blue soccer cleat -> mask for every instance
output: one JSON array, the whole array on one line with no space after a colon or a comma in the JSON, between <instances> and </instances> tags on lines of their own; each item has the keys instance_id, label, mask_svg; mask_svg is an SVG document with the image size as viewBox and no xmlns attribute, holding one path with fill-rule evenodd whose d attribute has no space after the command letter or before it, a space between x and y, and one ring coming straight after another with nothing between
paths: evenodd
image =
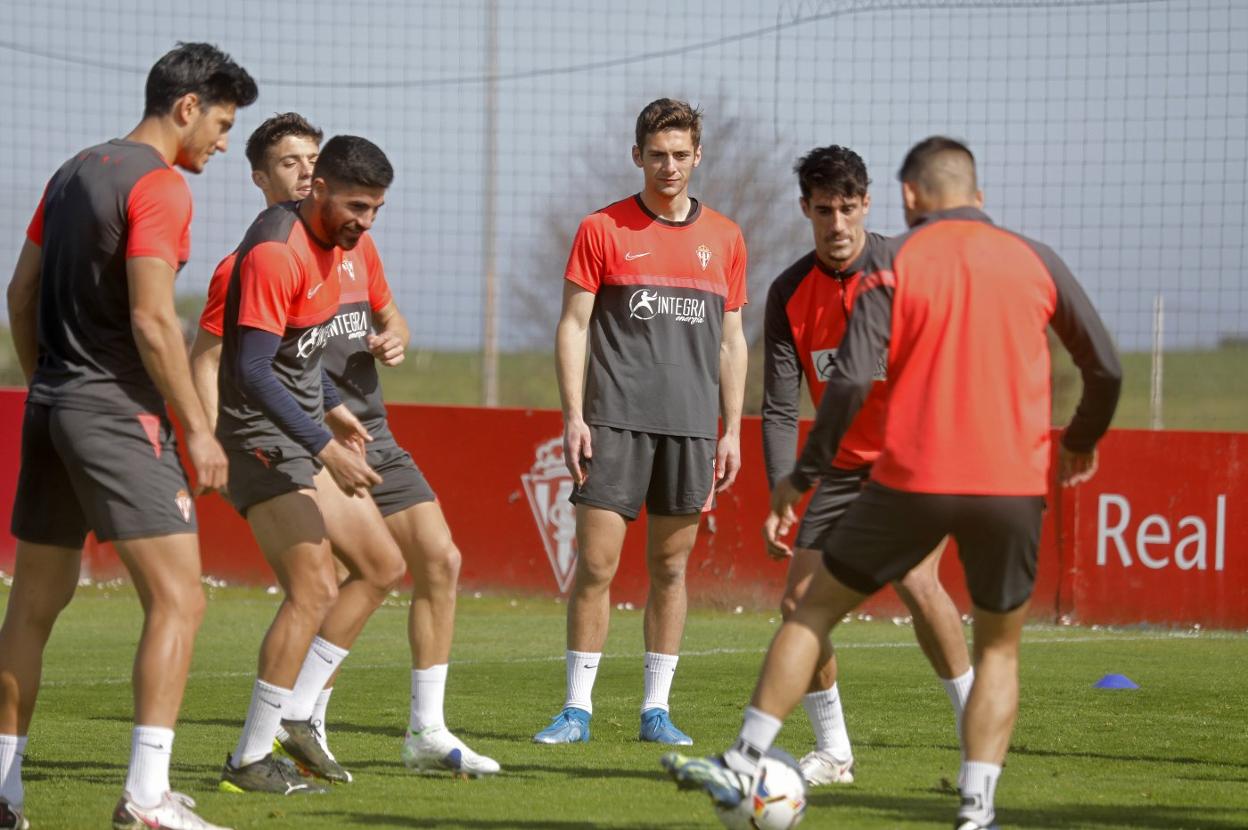
<instances>
[{"instance_id":1,"label":"blue soccer cleat","mask_svg":"<svg viewBox=\"0 0 1248 830\"><path fill-rule=\"evenodd\" d=\"M655 742L670 745L688 746L693 744L693 740L686 734L673 724L667 711L660 708L652 708L642 711L641 716L639 735L640 741Z\"/></svg>"},{"instance_id":2,"label":"blue soccer cleat","mask_svg":"<svg viewBox=\"0 0 1248 830\"><path fill-rule=\"evenodd\" d=\"M533 742L543 744L560 744L582 742L588 742L590 738L589 722L591 717L590 713L582 709L574 707L567 707L551 720L551 724L534 736Z\"/></svg>"},{"instance_id":3,"label":"blue soccer cleat","mask_svg":"<svg viewBox=\"0 0 1248 830\"><path fill-rule=\"evenodd\" d=\"M719 808L730 809L740 804L749 791L751 783L749 777L730 770L720 757L690 757L674 752L663 755L660 762L681 789L699 789L707 793Z\"/></svg>"}]
</instances>

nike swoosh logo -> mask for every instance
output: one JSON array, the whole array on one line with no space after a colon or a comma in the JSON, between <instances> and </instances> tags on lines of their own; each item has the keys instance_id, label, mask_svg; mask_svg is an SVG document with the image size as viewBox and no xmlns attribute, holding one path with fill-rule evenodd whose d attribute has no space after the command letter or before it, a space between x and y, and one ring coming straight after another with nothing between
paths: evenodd
<instances>
[{"instance_id":1,"label":"nike swoosh logo","mask_svg":"<svg viewBox=\"0 0 1248 830\"><path fill-rule=\"evenodd\" d=\"M314 296L320 289L324 283L321 283L308 290L307 295L307 299L311 300Z\"/></svg>"},{"instance_id":2,"label":"nike swoosh logo","mask_svg":"<svg viewBox=\"0 0 1248 830\"><path fill-rule=\"evenodd\" d=\"M635 254L631 252L627 252L624 257L626 261L630 261L634 260L650 255L651 252L644 252Z\"/></svg>"},{"instance_id":3,"label":"nike swoosh logo","mask_svg":"<svg viewBox=\"0 0 1248 830\"><path fill-rule=\"evenodd\" d=\"M315 652L319 658L328 664L333 662L332 658L327 657L323 654L319 652Z\"/></svg>"},{"instance_id":4,"label":"nike swoosh logo","mask_svg":"<svg viewBox=\"0 0 1248 830\"><path fill-rule=\"evenodd\" d=\"M281 708L281 702L275 702L261 698L262 702L275 708Z\"/></svg>"},{"instance_id":5,"label":"nike swoosh logo","mask_svg":"<svg viewBox=\"0 0 1248 830\"><path fill-rule=\"evenodd\" d=\"M158 750L164 750L167 748L162 745L149 743L140 741L140 744L143 746Z\"/></svg>"},{"instance_id":6,"label":"nike swoosh logo","mask_svg":"<svg viewBox=\"0 0 1248 830\"><path fill-rule=\"evenodd\" d=\"M595 669L599 666L596 664L592 665L586 664L582 668L589 669Z\"/></svg>"}]
</instances>

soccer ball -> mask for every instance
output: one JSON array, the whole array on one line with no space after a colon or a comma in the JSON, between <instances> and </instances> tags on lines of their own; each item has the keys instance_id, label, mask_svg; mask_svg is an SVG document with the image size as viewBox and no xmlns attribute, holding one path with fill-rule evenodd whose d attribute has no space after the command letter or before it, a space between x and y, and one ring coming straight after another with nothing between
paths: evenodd
<instances>
[{"instance_id":1,"label":"soccer ball","mask_svg":"<svg viewBox=\"0 0 1248 830\"><path fill-rule=\"evenodd\" d=\"M716 807L715 811L722 824L730 830L784 830L795 827L803 818L806 807L806 785L798 766L792 757L782 751L773 749L761 761L751 784L749 792L735 808Z\"/></svg>"}]
</instances>

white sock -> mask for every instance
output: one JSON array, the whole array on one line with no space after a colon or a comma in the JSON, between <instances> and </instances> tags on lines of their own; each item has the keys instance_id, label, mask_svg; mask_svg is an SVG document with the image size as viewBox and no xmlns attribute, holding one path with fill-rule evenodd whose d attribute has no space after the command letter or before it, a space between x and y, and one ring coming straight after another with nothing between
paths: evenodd
<instances>
[{"instance_id":1,"label":"white sock","mask_svg":"<svg viewBox=\"0 0 1248 830\"><path fill-rule=\"evenodd\" d=\"M327 715L327 708L333 691L332 687L323 689L318 695L312 713L311 720L315 723L320 723L323 731Z\"/></svg>"},{"instance_id":2,"label":"white sock","mask_svg":"<svg viewBox=\"0 0 1248 830\"><path fill-rule=\"evenodd\" d=\"M770 750L775 738L782 726L782 721L752 706L747 706L744 713L743 724L735 745L724 753L724 759L729 769L753 776L762 757Z\"/></svg>"},{"instance_id":3,"label":"white sock","mask_svg":"<svg viewBox=\"0 0 1248 830\"><path fill-rule=\"evenodd\" d=\"M803 698L803 703L816 737L816 748L825 752L841 762L847 762L852 759L852 747L847 731L837 684L835 682L830 689L807 693Z\"/></svg>"},{"instance_id":4,"label":"white sock","mask_svg":"<svg viewBox=\"0 0 1248 830\"><path fill-rule=\"evenodd\" d=\"M426 669L413 669L411 673L411 699L409 721L409 731L414 734L428 728L445 726L444 713L445 686L448 672L448 664L439 664Z\"/></svg>"},{"instance_id":5,"label":"white sock","mask_svg":"<svg viewBox=\"0 0 1248 830\"><path fill-rule=\"evenodd\" d=\"M231 765L236 769L259 760L270 754L283 712L290 702L293 691L277 687L257 678L255 683L242 734L231 759Z\"/></svg>"},{"instance_id":6,"label":"white sock","mask_svg":"<svg viewBox=\"0 0 1248 830\"><path fill-rule=\"evenodd\" d=\"M654 708L670 711L669 702L670 690L680 655L670 655L646 651L644 661L644 696L642 706L642 712Z\"/></svg>"},{"instance_id":7,"label":"white sock","mask_svg":"<svg viewBox=\"0 0 1248 830\"><path fill-rule=\"evenodd\" d=\"M24 803L24 792L21 773L28 736L0 735L0 798L18 808Z\"/></svg>"},{"instance_id":8,"label":"white sock","mask_svg":"<svg viewBox=\"0 0 1248 830\"><path fill-rule=\"evenodd\" d=\"M962 744L962 723L963 715L974 681L974 671L972 667L961 676L950 679L940 679L953 707L955 716L955 722L959 743Z\"/></svg>"},{"instance_id":9,"label":"white sock","mask_svg":"<svg viewBox=\"0 0 1248 830\"><path fill-rule=\"evenodd\" d=\"M971 819L983 826L991 824L995 816L994 795L1001 769L999 765L984 762L970 761L963 761L959 777L959 787L961 792L962 802L957 814L959 818Z\"/></svg>"},{"instance_id":10,"label":"white sock","mask_svg":"<svg viewBox=\"0 0 1248 830\"><path fill-rule=\"evenodd\" d=\"M567 695L564 708L573 707L581 709L592 714L592 691L601 658L601 653L596 653L567 650L566 654L567 670Z\"/></svg>"},{"instance_id":11,"label":"white sock","mask_svg":"<svg viewBox=\"0 0 1248 830\"><path fill-rule=\"evenodd\" d=\"M141 807L153 807L158 805L166 792L170 791L169 769L174 733L172 729L150 726L136 725L132 733L130 762L125 788L131 799Z\"/></svg>"},{"instance_id":12,"label":"white sock","mask_svg":"<svg viewBox=\"0 0 1248 830\"><path fill-rule=\"evenodd\" d=\"M284 719L294 721L307 721L312 719L318 697L343 660L347 657L350 651L339 647L318 636L313 640L295 683L290 702L283 715Z\"/></svg>"}]
</instances>

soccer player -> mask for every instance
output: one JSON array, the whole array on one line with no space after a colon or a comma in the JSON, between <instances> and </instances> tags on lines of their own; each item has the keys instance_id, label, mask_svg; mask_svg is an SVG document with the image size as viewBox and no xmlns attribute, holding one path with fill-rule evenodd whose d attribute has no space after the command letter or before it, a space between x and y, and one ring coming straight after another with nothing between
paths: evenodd
<instances>
[{"instance_id":1,"label":"soccer player","mask_svg":"<svg viewBox=\"0 0 1248 830\"><path fill-rule=\"evenodd\" d=\"M286 594L261 647L258 675L240 740L223 768L221 789L233 792L255 791L291 794L324 791L270 753L280 724L311 761L311 771L332 780L347 780L347 774L323 750L309 722L317 696L342 662L363 625L403 575L403 559L367 491L382 480L366 463L362 444L371 437L343 403L320 365L340 304L340 271L349 270L356 248L365 257L371 245L367 235L394 175L389 161L377 146L360 137L340 136L328 142L317 159L309 196L299 203L280 203L260 213L240 244L227 288L220 367L218 433L230 459L229 498L247 520ZM329 538L333 538L350 576L338 587Z\"/></svg>"},{"instance_id":2,"label":"soccer player","mask_svg":"<svg viewBox=\"0 0 1248 830\"><path fill-rule=\"evenodd\" d=\"M34 215L8 291L9 318L18 357L29 384L12 533L18 540L14 582L0 635L0 828L25 828L21 764L40 681L43 651L57 616L72 597L79 577L82 544L88 531L115 546L134 583L146 616L133 669L135 720L127 780L113 816L113 827L210 828L193 811L194 801L170 790L168 770L173 739L195 637L204 609L192 489L181 463L165 405L169 404L185 431L188 455L197 477L196 492L223 486L227 465L192 383L172 289L178 270L188 258L192 195L176 168L201 173L213 153L225 151L237 108L253 103L258 88L246 71L212 45L185 42L159 59L147 76L143 120L126 136L80 151L54 174Z\"/></svg>"},{"instance_id":3,"label":"soccer player","mask_svg":"<svg viewBox=\"0 0 1248 830\"><path fill-rule=\"evenodd\" d=\"M573 477L579 555L567 615L567 694L564 709L533 739L541 744L588 741L592 707L591 694L609 624L609 588L618 564L627 525L645 505L649 513L647 555L650 588L644 617L645 658L640 740L687 745L693 741L670 721L668 700L686 615L685 570L702 512L709 508L714 492L731 486L739 467L739 429L747 357L740 312L746 300L746 249L738 226L688 195L690 179L701 158L701 114L686 103L664 98L648 104L637 118L632 160L643 172L643 191L595 212L580 223L566 271L562 312L557 331L557 367L563 407L565 461ZM717 445L717 414L722 414L724 432Z\"/></svg>"},{"instance_id":4,"label":"soccer player","mask_svg":"<svg viewBox=\"0 0 1248 830\"><path fill-rule=\"evenodd\" d=\"M370 492L414 577L409 633L413 664L408 736L403 758L418 769L448 769L473 775L495 774L499 768L495 761L472 751L445 728L443 702L454 622L455 594L460 557L433 492L408 453L399 448L388 426L375 362L392 367L403 361L409 334L407 324L392 299L377 250L368 234L345 257L339 272L342 293L338 312L327 328L329 338L322 363L347 407L364 425L373 440L367 444L367 460L383 480ZM253 178L269 206L308 197L322 133L297 113L285 113L266 120L249 137L247 148ZM214 274L192 354L192 369L205 400L216 400L225 296L235 256L227 255ZM307 722L324 754L336 763L324 734L325 713L332 693L332 679L320 690L286 721ZM316 769L319 755L304 752L298 734L279 727L277 735L286 752L310 769ZM317 657L305 658L304 670L315 674ZM302 672L296 691L303 689ZM366 509L353 501L352 509Z\"/></svg>"},{"instance_id":5,"label":"soccer player","mask_svg":"<svg viewBox=\"0 0 1248 830\"><path fill-rule=\"evenodd\" d=\"M844 147L831 146L814 149L795 165L801 193L800 205L814 233L815 248L786 269L771 285L766 304L763 435L768 482L772 488L791 470L797 447L800 391L803 379L817 407L835 362L866 260L887 240L864 227L870 204L868 172L861 156ZM843 515L860 494L882 442L887 393L884 372L879 371L864 406L820 482L802 518L793 547L768 542L768 551L774 558L791 558L781 615L787 620L821 564L821 548ZM959 736L962 711L973 680L960 615L937 577L943 543L893 586L913 615L916 637L951 699ZM809 785L853 782L853 757L836 682L837 666L831 643L826 641L804 705L815 733L817 747L800 760L803 775Z\"/></svg>"},{"instance_id":6,"label":"soccer player","mask_svg":"<svg viewBox=\"0 0 1248 830\"><path fill-rule=\"evenodd\" d=\"M1050 361L1045 329L1051 325L1081 371L1084 387L1081 403L1060 441L1058 479L1064 487L1087 481L1097 468L1095 447L1111 421L1121 386L1121 369L1109 335L1072 273L1048 246L995 226L983 212L972 153L960 142L936 135L912 147L899 171L909 232L892 240L871 257L813 429L793 473L776 485L767 527L773 541L794 522L793 507L831 462L870 388L879 360L887 359L890 390L883 447L868 484L824 546L824 565L771 645L737 742L719 758L687 758L671 752L662 761L680 784L704 788L718 804L736 805L750 785L757 765L809 681L825 637L846 612L917 564L948 534L956 539L974 606L975 678L962 723L964 756L959 777L962 800L955 826L961 830L992 827L995 814L993 797L1017 712L1019 645L1033 583L1049 465Z\"/></svg>"}]
</instances>

